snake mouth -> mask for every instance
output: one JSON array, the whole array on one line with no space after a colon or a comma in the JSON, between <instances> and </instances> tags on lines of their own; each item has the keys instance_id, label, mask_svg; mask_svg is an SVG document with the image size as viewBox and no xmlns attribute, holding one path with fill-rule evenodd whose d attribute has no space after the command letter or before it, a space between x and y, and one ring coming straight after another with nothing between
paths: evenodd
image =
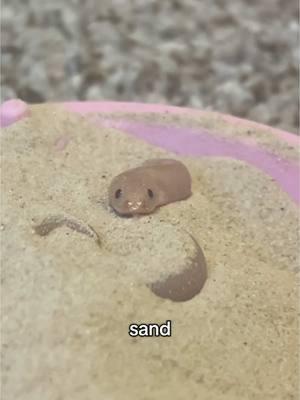
<instances>
[{"instance_id":1,"label":"snake mouth","mask_svg":"<svg viewBox=\"0 0 300 400\"><path fill-rule=\"evenodd\" d=\"M130 207L127 206L123 207L114 204L110 204L111 209L115 212L115 214L121 217L128 218L135 217L139 217L147 215L154 213L155 209L155 207Z\"/></svg>"},{"instance_id":2,"label":"snake mouth","mask_svg":"<svg viewBox=\"0 0 300 400\"><path fill-rule=\"evenodd\" d=\"M137 218L145 216L153 213L153 211L143 211L145 212L137 211L138 210L133 211L121 212L116 209L113 208L113 210L119 217L128 218Z\"/></svg>"},{"instance_id":3,"label":"snake mouth","mask_svg":"<svg viewBox=\"0 0 300 400\"><path fill-rule=\"evenodd\" d=\"M133 218L135 215L128 213L124 213L116 212L118 216L125 218Z\"/></svg>"},{"instance_id":4,"label":"snake mouth","mask_svg":"<svg viewBox=\"0 0 300 400\"><path fill-rule=\"evenodd\" d=\"M118 210L115 208L111 207L112 210L117 216L125 218L130 218L134 217L134 215L128 211L129 212L122 212Z\"/></svg>"}]
</instances>

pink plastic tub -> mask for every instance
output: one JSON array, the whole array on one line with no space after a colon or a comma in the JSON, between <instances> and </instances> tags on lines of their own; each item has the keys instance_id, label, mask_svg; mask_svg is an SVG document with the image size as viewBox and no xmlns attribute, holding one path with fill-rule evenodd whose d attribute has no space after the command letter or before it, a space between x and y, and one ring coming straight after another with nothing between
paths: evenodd
<instances>
[{"instance_id":1,"label":"pink plastic tub","mask_svg":"<svg viewBox=\"0 0 300 400\"><path fill-rule=\"evenodd\" d=\"M275 147L281 143L293 148L298 148L300 143L299 136L287 132L262 125L255 122L217 113L187 108L153 104L110 102L69 102L61 104L66 110L86 115L95 114L101 115L97 123L118 128L127 133L138 137L150 143L180 155L195 157L208 156L216 156L229 157L249 163L271 176L290 197L296 203L300 204L300 175L299 162L280 156L262 145L259 139L259 131L264 132L274 138ZM30 106L21 100L15 99L3 103L0 110L1 126L5 127L25 117L30 115ZM179 116L194 118L218 120L218 129L203 128L203 129L186 127L181 124L176 125L176 118ZM161 124L130 119L130 114L145 114L174 115L174 120L171 124ZM240 127L241 134L233 137L223 135L223 130L233 129L238 132ZM250 136L244 132L255 132ZM111 117L118 114L117 119Z\"/></svg>"}]
</instances>

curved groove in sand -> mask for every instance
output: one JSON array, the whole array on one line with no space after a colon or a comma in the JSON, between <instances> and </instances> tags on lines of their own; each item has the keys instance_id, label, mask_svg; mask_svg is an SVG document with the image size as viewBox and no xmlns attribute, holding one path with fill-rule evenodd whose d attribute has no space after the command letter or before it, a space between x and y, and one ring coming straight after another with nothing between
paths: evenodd
<instances>
[{"instance_id":1,"label":"curved groove in sand","mask_svg":"<svg viewBox=\"0 0 300 400\"><path fill-rule=\"evenodd\" d=\"M190 300L198 294L199 294L205 283L207 278L207 264L202 250L198 243L192 235L189 235L193 241L196 247L196 253L189 266L180 273L175 275L171 275L164 280L155 282L149 285L149 286L153 293L162 298L166 298L175 302L181 302Z\"/></svg>"},{"instance_id":2,"label":"curved groove in sand","mask_svg":"<svg viewBox=\"0 0 300 400\"><path fill-rule=\"evenodd\" d=\"M41 236L47 236L51 232L56 229L60 227L65 226L72 230L76 231L76 232L84 234L94 239L100 248L101 244L99 236L92 227L74 218L60 215L54 215L45 218L42 222L34 227L35 233Z\"/></svg>"},{"instance_id":3,"label":"curved groove in sand","mask_svg":"<svg viewBox=\"0 0 300 400\"><path fill-rule=\"evenodd\" d=\"M157 281L147 286L152 290L153 293L162 298L169 299L176 302L180 302L190 300L199 293L204 285L207 278L207 267L205 258L201 248L193 236L189 234L195 245L196 249L196 253L194 258L190 262L186 269L182 272L178 274L169 276L165 279L161 281ZM86 235L94 239L98 246L101 247L101 244L99 236L88 224L83 223L72 217L68 217L60 215L47 216L40 224L34 226L34 232L40 236L47 236L54 230L63 226L65 226L75 231Z\"/></svg>"}]
</instances>

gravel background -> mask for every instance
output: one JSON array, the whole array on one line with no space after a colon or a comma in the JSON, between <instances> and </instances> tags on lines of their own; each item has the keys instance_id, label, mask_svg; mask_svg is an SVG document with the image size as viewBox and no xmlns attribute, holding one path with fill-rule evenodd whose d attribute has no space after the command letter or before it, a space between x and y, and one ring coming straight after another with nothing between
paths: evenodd
<instances>
[{"instance_id":1,"label":"gravel background","mask_svg":"<svg viewBox=\"0 0 300 400\"><path fill-rule=\"evenodd\" d=\"M298 0L175 0L49 0L2 0L1 34L1 101L17 96L32 103L48 101L78 99L156 102L212 109L229 113L297 132L299 124L298 103L299 28L298 23Z\"/></svg>"}]
</instances>

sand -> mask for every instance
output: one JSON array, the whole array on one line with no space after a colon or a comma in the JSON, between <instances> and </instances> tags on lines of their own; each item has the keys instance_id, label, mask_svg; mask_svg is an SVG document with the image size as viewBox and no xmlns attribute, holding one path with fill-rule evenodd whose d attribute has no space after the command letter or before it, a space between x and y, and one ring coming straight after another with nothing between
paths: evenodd
<instances>
[{"instance_id":1,"label":"sand","mask_svg":"<svg viewBox=\"0 0 300 400\"><path fill-rule=\"evenodd\" d=\"M228 158L206 157L196 159L176 156L115 129L97 126L84 117L62 111L56 106L33 106L31 116L1 131L2 169L1 239L2 243L2 389L5 400L112 399L166 400L199 399L205 400L296 399L299 394L298 379L299 365L297 312L298 308L297 276L299 271L298 250L298 208L271 178L249 164ZM108 207L107 188L112 178L124 170L138 165L145 160L157 157L172 157L184 161L192 174L193 194L189 199L163 207L151 215L136 219L122 219ZM208 264L208 279L202 291L189 302L173 302L156 296L146 285L172 271L179 271L191 255L192 249L188 233L193 235L203 250ZM99 239L62 226L41 237L33 228L46 218L55 215L63 215L91 227ZM172 338L133 338L128 335L129 323L161 322L172 320Z\"/></svg>"}]
</instances>

